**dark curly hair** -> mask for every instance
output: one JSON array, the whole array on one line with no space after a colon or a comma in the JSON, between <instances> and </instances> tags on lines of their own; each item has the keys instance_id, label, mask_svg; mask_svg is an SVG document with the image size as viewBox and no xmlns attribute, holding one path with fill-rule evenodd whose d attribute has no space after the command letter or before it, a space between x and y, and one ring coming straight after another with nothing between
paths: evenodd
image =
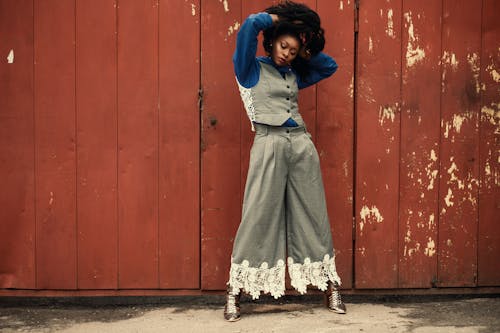
<instances>
[{"instance_id":1,"label":"dark curly hair","mask_svg":"<svg viewBox=\"0 0 500 333\"><path fill-rule=\"evenodd\" d=\"M271 27L263 31L264 36L263 45L265 50L268 54L272 54L272 42L278 37L282 35L291 35L298 39L301 46L305 48L312 56L317 54L323 50L325 45L324 30L321 26L321 21L319 15L313 10L304 4L297 3L287 0L264 10L268 13L278 15L279 21ZM307 61L301 57L297 57L292 61L292 66L301 78L306 79L308 74L308 68Z\"/></svg>"}]
</instances>

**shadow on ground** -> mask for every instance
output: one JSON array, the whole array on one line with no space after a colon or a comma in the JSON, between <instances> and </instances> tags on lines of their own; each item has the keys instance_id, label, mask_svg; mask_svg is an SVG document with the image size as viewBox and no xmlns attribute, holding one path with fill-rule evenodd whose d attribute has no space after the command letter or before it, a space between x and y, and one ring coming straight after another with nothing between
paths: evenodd
<instances>
[{"instance_id":1,"label":"shadow on ground","mask_svg":"<svg viewBox=\"0 0 500 333\"><path fill-rule=\"evenodd\" d=\"M90 297L68 298L28 298L0 297L0 331L26 331L35 330L45 332L60 330L78 324L93 322L109 323L127 320L143 316L152 311L167 309L173 314L181 314L196 310L222 310L224 303L224 296L180 296L178 297ZM347 304L378 304L388 308L388 313L393 309L405 322L406 329L410 332L424 332L425 327L441 327L445 329L451 325L458 328L477 327L479 332L495 332L500 330L500 295L472 296L374 296L347 295L343 298ZM310 295L300 296L288 295L278 300L263 295L259 301L253 301L247 297L242 298L242 316L266 315L286 313L288 317L295 317L313 313L322 307L322 295ZM330 321L334 324L342 323L342 316ZM399 313L401 309L405 309L404 314Z\"/></svg>"}]
</instances>

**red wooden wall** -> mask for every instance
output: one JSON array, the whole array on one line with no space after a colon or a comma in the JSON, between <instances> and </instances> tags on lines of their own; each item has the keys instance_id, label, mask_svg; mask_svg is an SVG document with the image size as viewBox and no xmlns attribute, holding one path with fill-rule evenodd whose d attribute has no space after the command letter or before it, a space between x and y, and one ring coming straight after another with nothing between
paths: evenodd
<instances>
[{"instance_id":1,"label":"red wooden wall","mask_svg":"<svg viewBox=\"0 0 500 333\"><path fill-rule=\"evenodd\" d=\"M0 287L0 295L31 294L29 290L86 291L93 295L112 290L145 294L163 290L221 290L225 288L233 239L239 222L252 134L237 91L231 60L239 27L248 14L261 11L274 1L218 0L76 0L70 1L0 0ZM337 260L344 289L500 286L499 255L500 160L498 139L500 132L500 23L496 18L500 5L497 0L359 0L359 14L354 0L304 0L321 15L327 38L326 50L341 65L335 76L301 92L300 107L320 154Z\"/></svg>"},{"instance_id":2,"label":"red wooden wall","mask_svg":"<svg viewBox=\"0 0 500 333\"><path fill-rule=\"evenodd\" d=\"M200 4L196 1L132 1L128 0L24 1L1 1L0 6L0 34L2 60L13 50L14 62L1 61L0 170L4 184L0 191L0 287L30 289L148 289L172 288L199 289L200 205L198 92L200 71Z\"/></svg>"}]
</instances>

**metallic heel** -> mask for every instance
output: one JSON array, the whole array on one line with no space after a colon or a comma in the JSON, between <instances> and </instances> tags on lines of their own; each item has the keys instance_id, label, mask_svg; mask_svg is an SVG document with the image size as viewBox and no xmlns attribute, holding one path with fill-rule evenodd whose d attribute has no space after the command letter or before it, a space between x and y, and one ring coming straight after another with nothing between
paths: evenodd
<instances>
[{"instance_id":1,"label":"metallic heel","mask_svg":"<svg viewBox=\"0 0 500 333\"><path fill-rule=\"evenodd\" d=\"M226 295L226 304L224 308L224 318L226 321L233 322L240 320L241 317L240 312L240 293L237 294L239 295L235 295L231 293L231 289L232 288L228 287Z\"/></svg>"},{"instance_id":2,"label":"metallic heel","mask_svg":"<svg viewBox=\"0 0 500 333\"><path fill-rule=\"evenodd\" d=\"M331 311L340 314L345 314L346 312L346 307L344 303L342 301L339 289L339 285L335 282L334 283L330 282L328 282L328 287L325 293L326 307Z\"/></svg>"}]
</instances>

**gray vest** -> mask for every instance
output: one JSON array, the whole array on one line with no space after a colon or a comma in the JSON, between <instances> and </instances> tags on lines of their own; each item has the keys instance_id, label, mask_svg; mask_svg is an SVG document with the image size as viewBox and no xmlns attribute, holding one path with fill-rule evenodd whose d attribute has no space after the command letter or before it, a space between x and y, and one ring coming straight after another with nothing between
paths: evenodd
<instances>
[{"instance_id":1,"label":"gray vest","mask_svg":"<svg viewBox=\"0 0 500 333\"><path fill-rule=\"evenodd\" d=\"M253 131L253 122L275 126L281 126L287 119L291 117L300 125L305 125L298 109L298 88L295 74L292 72L285 74L285 79L273 65L260 62L260 74L258 83L254 86L250 88L245 88L238 83L241 97L248 116L252 124Z\"/></svg>"}]
</instances>

